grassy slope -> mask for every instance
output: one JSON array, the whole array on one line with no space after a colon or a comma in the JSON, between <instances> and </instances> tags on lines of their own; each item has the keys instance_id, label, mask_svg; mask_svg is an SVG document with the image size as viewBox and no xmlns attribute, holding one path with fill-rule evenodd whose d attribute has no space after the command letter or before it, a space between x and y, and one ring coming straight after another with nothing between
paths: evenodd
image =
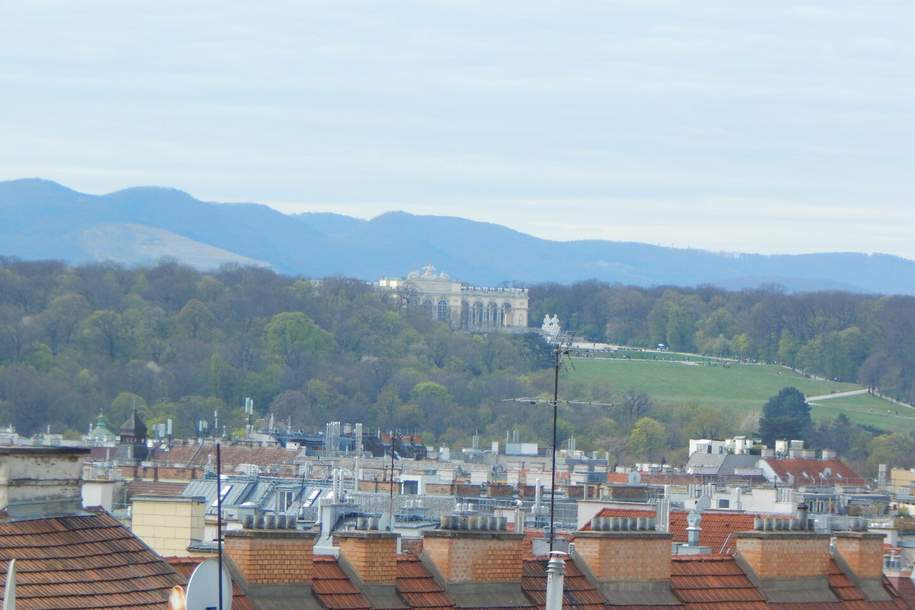
<instances>
[{"instance_id":1,"label":"grassy slope","mask_svg":"<svg viewBox=\"0 0 915 610\"><path fill-rule=\"evenodd\" d=\"M566 373L570 379L585 384L600 381L620 390L634 389L645 392L659 402L674 404L696 403L721 409L734 409L743 414L760 409L766 400L785 386L793 386L808 395L822 395L861 388L853 384L808 379L782 367L763 365L695 365L647 360L630 360L587 358L576 358L574 362L575 369ZM823 401L813 407L814 417L830 417L843 410L853 421L885 429L915 429L915 412L867 395ZM892 416L886 415L887 409L891 410ZM898 408L900 415L895 415Z\"/></svg>"}]
</instances>

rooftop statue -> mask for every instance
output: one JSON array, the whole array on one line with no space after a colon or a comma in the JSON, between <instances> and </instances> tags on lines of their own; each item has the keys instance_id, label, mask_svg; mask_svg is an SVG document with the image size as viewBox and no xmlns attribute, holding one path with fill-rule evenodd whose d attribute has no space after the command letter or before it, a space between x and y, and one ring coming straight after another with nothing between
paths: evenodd
<instances>
[{"instance_id":1,"label":"rooftop statue","mask_svg":"<svg viewBox=\"0 0 915 610\"><path fill-rule=\"evenodd\" d=\"M544 335L551 338L558 337L561 331L560 321L557 315L550 316L549 314L545 315L541 329Z\"/></svg>"}]
</instances>

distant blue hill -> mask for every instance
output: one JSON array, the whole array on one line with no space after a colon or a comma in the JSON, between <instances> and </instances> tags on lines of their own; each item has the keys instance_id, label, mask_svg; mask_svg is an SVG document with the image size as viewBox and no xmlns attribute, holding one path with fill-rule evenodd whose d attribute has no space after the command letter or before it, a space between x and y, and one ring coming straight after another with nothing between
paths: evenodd
<instances>
[{"instance_id":1,"label":"distant blue hill","mask_svg":"<svg viewBox=\"0 0 915 610\"><path fill-rule=\"evenodd\" d=\"M563 242L539 239L499 225L451 217L420 216L394 211L367 221L328 213L287 215L264 205L207 203L175 189L152 187L133 188L101 196L80 193L40 178L0 182L0 254L28 259L59 259L74 263L109 260L131 265L152 263L166 256L206 269L230 262L267 265L280 272L316 277L342 275L372 280L384 275L398 276L429 263L464 281L479 284L568 282L591 279L645 286L711 284L736 290L774 283L792 291L845 290L861 292L915 294L915 262L895 256L848 253L785 255L722 254L701 250L668 248L637 243L590 240Z\"/></svg>"}]
</instances>

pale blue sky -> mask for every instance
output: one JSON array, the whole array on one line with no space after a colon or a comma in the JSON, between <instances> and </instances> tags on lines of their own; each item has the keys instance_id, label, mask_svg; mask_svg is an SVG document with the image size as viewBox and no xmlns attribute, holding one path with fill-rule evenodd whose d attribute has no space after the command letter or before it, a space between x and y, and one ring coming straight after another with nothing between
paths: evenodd
<instances>
[{"instance_id":1,"label":"pale blue sky","mask_svg":"<svg viewBox=\"0 0 915 610\"><path fill-rule=\"evenodd\" d=\"M915 257L915 2L899 0L768 2L634 0L557 2L471 0L279 2L68 0L0 1L0 179L41 175L94 194L140 184L173 185L206 200L261 201L287 211L323 210L368 217L393 209L487 220L556 239L601 238L739 251L786 252L841 250L888 252Z\"/></svg>"}]
</instances>

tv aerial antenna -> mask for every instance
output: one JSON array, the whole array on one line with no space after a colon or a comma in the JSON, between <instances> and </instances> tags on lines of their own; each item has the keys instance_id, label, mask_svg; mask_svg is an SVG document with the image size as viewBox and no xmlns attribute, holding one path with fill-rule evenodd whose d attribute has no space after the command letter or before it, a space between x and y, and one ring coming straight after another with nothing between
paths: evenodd
<instances>
[{"instance_id":1,"label":"tv aerial antenna","mask_svg":"<svg viewBox=\"0 0 915 610\"><path fill-rule=\"evenodd\" d=\"M552 444L551 457L552 461L551 478L549 541L549 548L552 553L554 549L555 535L555 501L556 479L557 438L559 396L559 379L564 359L571 369L576 370L572 358L575 332L562 332L554 339L552 344L554 376L553 393L552 400L539 397L521 397L505 399L501 402L513 402L532 405L544 404L552 406L553 410ZM610 402L565 400L561 403L569 406L583 406L616 407L614 403Z\"/></svg>"}]
</instances>

